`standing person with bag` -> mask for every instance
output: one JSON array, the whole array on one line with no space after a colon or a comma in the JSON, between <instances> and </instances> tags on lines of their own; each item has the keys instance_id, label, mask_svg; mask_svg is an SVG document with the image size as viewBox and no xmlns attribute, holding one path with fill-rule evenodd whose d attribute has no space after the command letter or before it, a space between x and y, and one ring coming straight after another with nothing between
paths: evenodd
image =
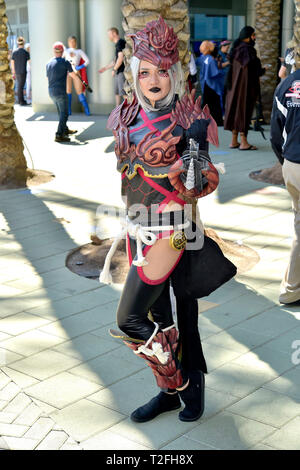
<instances>
[{"instance_id":1,"label":"standing person with bag","mask_svg":"<svg viewBox=\"0 0 300 470\"><path fill-rule=\"evenodd\" d=\"M194 222L188 211L189 203L212 192L218 185L218 172L208 156L208 142L218 145L217 127L207 108L201 109L199 99L194 102L194 95L183 95L183 82L178 50L178 37L160 16L159 20L148 23L143 30L131 35L133 43L133 55L131 62L135 93L131 104L126 100L111 112L107 127L113 131L116 143L117 169L121 173L122 191L127 210L127 217L124 229L112 246L100 276L100 282L110 283L109 263L119 240L126 234L130 267L117 311L117 323L122 332L111 331L112 336L120 337L135 354L144 359L153 371L160 393L144 405L137 408L130 416L134 422L146 422L165 412L181 408L181 398L186 407L178 414L181 421L194 421L200 418L204 410L204 394L206 365L198 329L198 297L207 295L235 275L236 267L224 257L218 245L204 235L199 221ZM173 286L176 302L177 328L174 322L169 285ZM152 320L147 316L150 310Z\"/></svg>"}]
</instances>

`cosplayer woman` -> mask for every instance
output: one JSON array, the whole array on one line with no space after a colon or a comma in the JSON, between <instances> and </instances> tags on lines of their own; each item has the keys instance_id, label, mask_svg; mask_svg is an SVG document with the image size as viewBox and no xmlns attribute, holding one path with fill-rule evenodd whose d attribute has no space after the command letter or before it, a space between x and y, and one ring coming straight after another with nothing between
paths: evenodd
<instances>
[{"instance_id":1,"label":"cosplayer woman","mask_svg":"<svg viewBox=\"0 0 300 470\"><path fill-rule=\"evenodd\" d=\"M70 36L68 39L68 49L65 50L64 57L67 60L71 63L74 71L87 83L87 79L86 68L90 62L89 59L83 50L77 48L77 40L75 36ZM90 113L87 101L84 92L85 88L81 81L79 77L74 79L69 75L67 77L67 89L69 108L69 115L73 114L71 110L72 98L72 87L74 83L74 85L78 98L84 109L85 114L89 116Z\"/></svg>"},{"instance_id":2,"label":"cosplayer woman","mask_svg":"<svg viewBox=\"0 0 300 470\"><path fill-rule=\"evenodd\" d=\"M204 375L207 371L198 329L198 309L197 298L208 294L216 288L214 279L204 279L201 273L205 264L218 262L214 269L214 278L222 274L222 280L218 279L219 286L235 274L235 268L224 256L216 244L204 236L202 231L186 214L187 203L212 192L218 184L218 172L211 162L207 152L208 141L217 144L217 128L207 109L201 110L198 99L195 103L191 96L185 95L180 101L181 70L177 48L178 40L172 29L161 19L146 24L145 29L131 36L134 45L131 63L135 90L133 101L129 104L126 100L112 112L108 121L108 127L113 131L116 141L115 150L122 181L122 193L127 205L127 223L123 233L127 232L127 246L130 268L117 311L117 323L122 332L120 336L136 355L146 360L154 373L160 393L148 403L135 410L130 417L136 422L146 422L163 412L181 408L181 398L186 407L178 414L181 421L195 421L202 415L204 408ZM100 277L100 282L109 282L109 262L118 240L114 241ZM177 328L174 323L170 296L170 283L174 290L176 301ZM199 259L207 246L212 256L211 260Z\"/></svg>"}]
</instances>

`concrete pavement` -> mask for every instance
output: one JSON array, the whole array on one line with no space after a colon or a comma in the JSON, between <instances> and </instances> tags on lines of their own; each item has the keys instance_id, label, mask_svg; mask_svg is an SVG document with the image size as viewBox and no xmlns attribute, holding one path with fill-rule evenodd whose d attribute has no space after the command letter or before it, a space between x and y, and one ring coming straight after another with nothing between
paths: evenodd
<instances>
[{"instance_id":1,"label":"concrete pavement","mask_svg":"<svg viewBox=\"0 0 300 470\"><path fill-rule=\"evenodd\" d=\"M250 171L272 166L276 161L268 141L264 141L258 133L250 132L249 141L259 147L258 151L241 152L229 149L230 133L220 130L220 149L211 148L212 161L225 163L227 171L215 193L199 201L201 217L205 225L215 229L222 238L251 247L258 253L260 260L251 270L241 273L208 297L200 301L199 327L209 371L206 377L206 408L202 419L192 423L179 422L176 412L167 413L148 423L135 424L128 417L134 408L144 403L157 392L151 370L129 350L108 335L107 330L115 325L115 312L122 285L103 286L96 281L76 276L65 267L66 254L74 248L89 242L99 209L121 207L119 174L115 170L112 136L105 129L106 116L73 115L68 126L79 131L70 144L55 144L54 136L57 123L55 115L34 114L31 108L16 107L16 122L28 149L26 154L29 166L52 172L56 177L50 182L31 189L0 191L0 449L104 449L108 450L175 449L185 450L218 449L300 449L300 373L300 306L279 306L278 290L288 259L293 233L293 218L289 196L285 188L257 182L247 177ZM114 228L111 218L109 223L103 221L103 232L110 233Z\"/></svg>"}]
</instances>

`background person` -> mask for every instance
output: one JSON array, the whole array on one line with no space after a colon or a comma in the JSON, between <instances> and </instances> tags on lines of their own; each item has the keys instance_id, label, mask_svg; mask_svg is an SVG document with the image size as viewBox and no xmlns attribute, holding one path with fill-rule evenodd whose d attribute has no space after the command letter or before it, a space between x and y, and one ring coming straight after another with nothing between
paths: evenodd
<instances>
[{"instance_id":1,"label":"background person","mask_svg":"<svg viewBox=\"0 0 300 470\"><path fill-rule=\"evenodd\" d=\"M82 49L77 49L77 38L74 36L70 36L68 39L68 47L65 51L63 57L70 62L72 66L72 70L76 73L73 75L68 74L67 79L68 108L69 115L73 114L71 110L72 98L72 88L74 84L74 86L79 100L83 107L84 111L87 116L90 116L90 112L89 108L84 92L85 88L83 84L77 74L79 74L83 80L87 83L87 79L86 68L90 62L88 57Z\"/></svg>"},{"instance_id":2,"label":"background person","mask_svg":"<svg viewBox=\"0 0 300 470\"><path fill-rule=\"evenodd\" d=\"M280 288L279 302L286 304L293 303L300 300L300 133L299 129L300 117L300 49L295 49L294 59L295 58L294 66L296 70L292 73L279 84L275 92L271 120L271 141L272 147L279 160L282 165L282 172L286 187L291 197L294 214L294 227L295 233L290 255L290 259L283 279Z\"/></svg>"},{"instance_id":3,"label":"background person","mask_svg":"<svg viewBox=\"0 0 300 470\"><path fill-rule=\"evenodd\" d=\"M108 70L113 68L112 73L112 77L114 77L114 90L116 102L117 107L121 102L121 97L125 98L125 92L123 88L125 82L124 69L125 69L124 62L124 57L123 50L126 45L126 41L119 36L119 29L113 27L108 30L108 36L110 40L115 43L115 59L111 62L105 66L98 70L100 74Z\"/></svg>"},{"instance_id":4,"label":"background person","mask_svg":"<svg viewBox=\"0 0 300 470\"><path fill-rule=\"evenodd\" d=\"M188 84L190 93L192 90L192 89L197 87L198 79L198 73L195 58L194 53L192 50L190 53L190 58L188 66L189 66Z\"/></svg>"},{"instance_id":5,"label":"background person","mask_svg":"<svg viewBox=\"0 0 300 470\"><path fill-rule=\"evenodd\" d=\"M202 106L208 105L210 111L218 126L223 126L223 72L218 67L217 61L212 54L215 53L215 45L210 41L207 40L202 42L199 49L202 54L200 58L200 81L202 92Z\"/></svg>"},{"instance_id":6,"label":"background person","mask_svg":"<svg viewBox=\"0 0 300 470\"><path fill-rule=\"evenodd\" d=\"M70 142L68 135L78 132L74 130L69 130L67 126L68 115L68 99L66 91L66 82L68 73L74 78L76 76L69 61L65 60L62 56L64 52L64 45L60 42L56 42L53 46L54 56L48 63L46 67L46 71L48 79L49 90L49 94L56 106L59 118L59 123L55 138L55 142Z\"/></svg>"},{"instance_id":7,"label":"background person","mask_svg":"<svg viewBox=\"0 0 300 470\"><path fill-rule=\"evenodd\" d=\"M26 87L26 100L28 104L31 104L32 102L32 97L31 78L31 60L27 61L27 65L26 72L27 70L25 89ZM25 46L25 50L30 54L30 45L28 42Z\"/></svg>"},{"instance_id":8,"label":"background person","mask_svg":"<svg viewBox=\"0 0 300 470\"><path fill-rule=\"evenodd\" d=\"M282 59L283 61L278 73L278 76L282 79L286 78L287 76L295 70L294 65L295 67L294 50L294 42L290 41L286 50L284 59Z\"/></svg>"},{"instance_id":9,"label":"background person","mask_svg":"<svg viewBox=\"0 0 300 470\"><path fill-rule=\"evenodd\" d=\"M256 38L255 31L251 26L245 26L240 32L238 39L234 41L233 46L230 52L230 67L227 77L227 93L225 110L224 129L232 131L232 140L230 148L238 148L243 151L252 150L257 150L257 148L248 142L247 137L254 107L260 96L260 78L265 72L258 57L254 47ZM238 136L239 132L241 141L238 143Z\"/></svg>"},{"instance_id":10,"label":"background person","mask_svg":"<svg viewBox=\"0 0 300 470\"><path fill-rule=\"evenodd\" d=\"M22 106L28 105L24 98L24 88L26 80L27 70L27 63L30 59L30 55L24 48L25 41L23 37L19 36L17 40L18 48L17 50L13 52L11 62L11 67L14 80L17 79L17 89L18 103Z\"/></svg>"},{"instance_id":11,"label":"background person","mask_svg":"<svg viewBox=\"0 0 300 470\"><path fill-rule=\"evenodd\" d=\"M228 70L229 72L230 62L228 52L230 47L231 41L225 40L220 43L220 47L219 49L217 58L218 66L222 72L223 88L223 96L222 94L223 102L223 111L225 110L225 106L227 89L226 86L227 76Z\"/></svg>"}]
</instances>

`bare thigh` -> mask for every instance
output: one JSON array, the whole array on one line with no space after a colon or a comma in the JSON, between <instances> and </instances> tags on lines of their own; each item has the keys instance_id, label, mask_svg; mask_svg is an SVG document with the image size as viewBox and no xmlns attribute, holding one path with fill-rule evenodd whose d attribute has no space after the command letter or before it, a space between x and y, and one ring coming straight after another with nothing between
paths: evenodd
<instances>
[{"instance_id":1,"label":"bare thigh","mask_svg":"<svg viewBox=\"0 0 300 470\"><path fill-rule=\"evenodd\" d=\"M156 241L154 245L150 248L145 257L148 263L149 264L143 267L143 271L146 277L151 280L157 280L162 278L168 274L176 263L181 255L182 251L178 251L171 247L169 243L169 238L164 238Z\"/></svg>"},{"instance_id":2,"label":"bare thigh","mask_svg":"<svg viewBox=\"0 0 300 470\"><path fill-rule=\"evenodd\" d=\"M70 94L72 93L72 87L73 81L70 75L67 75L67 93Z\"/></svg>"},{"instance_id":3,"label":"bare thigh","mask_svg":"<svg viewBox=\"0 0 300 470\"><path fill-rule=\"evenodd\" d=\"M73 79L73 81L76 92L78 95L82 93L83 92L82 89L83 89L81 79L80 81L79 77L77 77Z\"/></svg>"},{"instance_id":4,"label":"bare thigh","mask_svg":"<svg viewBox=\"0 0 300 470\"><path fill-rule=\"evenodd\" d=\"M79 78L77 77L73 79L69 74L67 77L67 93L72 93L72 87L73 83L76 91L76 92L78 95L82 93L82 84Z\"/></svg>"}]
</instances>

